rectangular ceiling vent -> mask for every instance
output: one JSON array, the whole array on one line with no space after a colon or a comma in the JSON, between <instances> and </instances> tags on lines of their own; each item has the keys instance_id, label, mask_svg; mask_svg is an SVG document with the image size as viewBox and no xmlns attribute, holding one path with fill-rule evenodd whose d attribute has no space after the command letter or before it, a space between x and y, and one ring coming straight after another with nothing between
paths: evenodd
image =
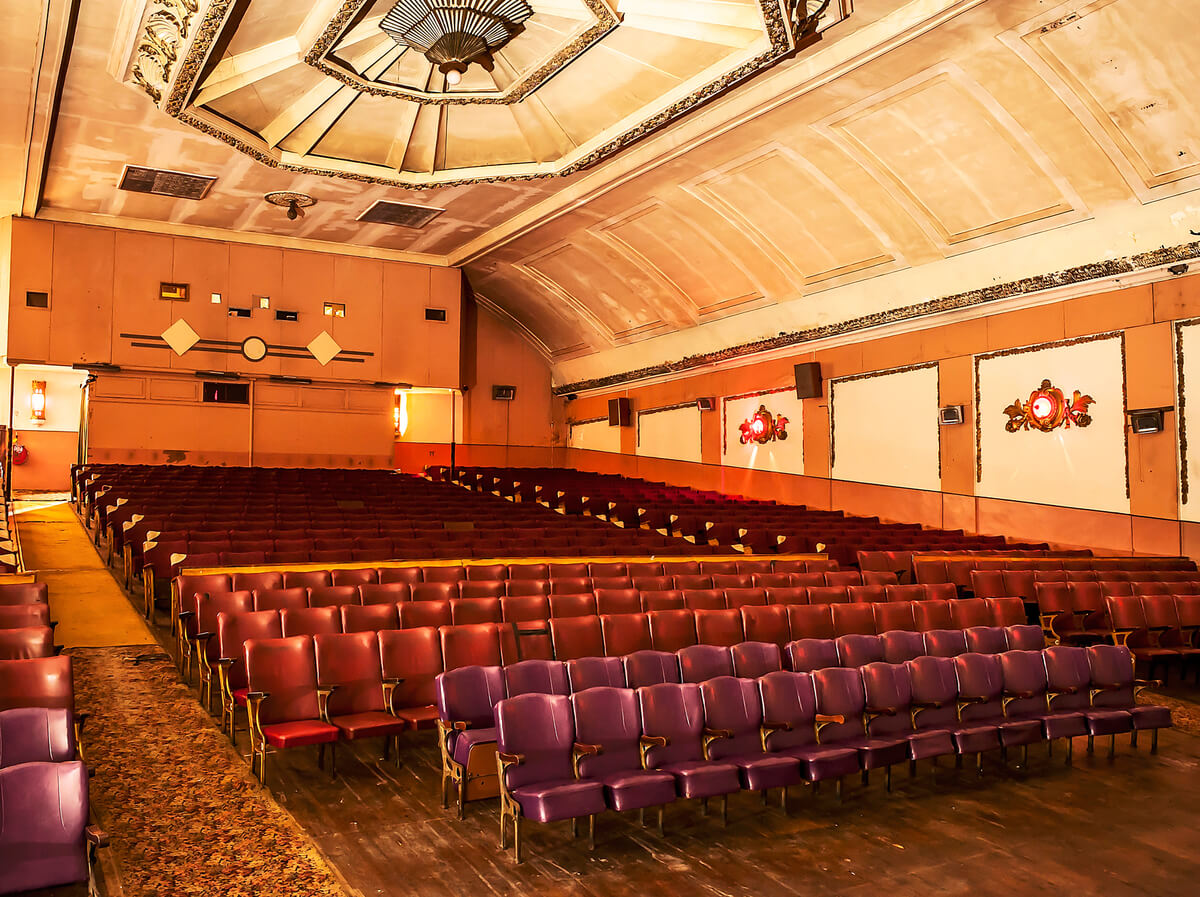
<instances>
[{"instance_id":1,"label":"rectangular ceiling vent","mask_svg":"<svg viewBox=\"0 0 1200 897\"><path fill-rule=\"evenodd\" d=\"M174 197L192 200L200 200L206 197L216 178L173 171L126 165L119 184L120 189L140 193Z\"/></svg>"},{"instance_id":2,"label":"rectangular ceiling vent","mask_svg":"<svg viewBox=\"0 0 1200 897\"><path fill-rule=\"evenodd\" d=\"M358 217L360 222L398 226L413 229L423 228L445 211L444 209L380 200Z\"/></svg>"}]
</instances>

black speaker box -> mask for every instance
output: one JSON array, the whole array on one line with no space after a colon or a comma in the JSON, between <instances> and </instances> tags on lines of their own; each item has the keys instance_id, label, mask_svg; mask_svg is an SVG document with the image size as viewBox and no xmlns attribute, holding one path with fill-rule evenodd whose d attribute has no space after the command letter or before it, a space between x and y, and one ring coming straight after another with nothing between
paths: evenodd
<instances>
[{"instance_id":1,"label":"black speaker box","mask_svg":"<svg viewBox=\"0 0 1200 897\"><path fill-rule=\"evenodd\" d=\"M699 410L703 412L716 410L716 399L713 397L702 397L697 399L697 406Z\"/></svg>"},{"instance_id":2,"label":"black speaker box","mask_svg":"<svg viewBox=\"0 0 1200 897\"><path fill-rule=\"evenodd\" d=\"M608 410L608 420L609 426L613 426L626 427L631 425L632 421L632 413L631 400L626 397L609 399Z\"/></svg>"},{"instance_id":3,"label":"black speaker box","mask_svg":"<svg viewBox=\"0 0 1200 897\"><path fill-rule=\"evenodd\" d=\"M797 398L801 399L821 397L823 388L822 383L821 371L819 362L798 363L794 367Z\"/></svg>"}]
</instances>

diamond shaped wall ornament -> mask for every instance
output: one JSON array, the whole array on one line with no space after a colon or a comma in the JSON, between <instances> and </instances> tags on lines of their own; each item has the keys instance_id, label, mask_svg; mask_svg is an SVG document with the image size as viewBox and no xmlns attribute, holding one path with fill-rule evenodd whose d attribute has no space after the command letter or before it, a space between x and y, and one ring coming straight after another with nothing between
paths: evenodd
<instances>
[{"instance_id":1,"label":"diamond shaped wall ornament","mask_svg":"<svg viewBox=\"0 0 1200 897\"><path fill-rule=\"evenodd\" d=\"M341 347L327 331L323 331L309 343L306 348L323 367L341 351Z\"/></svg>"},{"instance_id":2,"label":"diamond shaped wall ornament","mask_svg":"<svg viewBox=\"0 0 1200 897\"><path fill-rule=\"evenodd\" d=\"M177 355L182 356L199 341L199 336L184 319L178 319L160 335Z\"/></svg>"}]
</instances>

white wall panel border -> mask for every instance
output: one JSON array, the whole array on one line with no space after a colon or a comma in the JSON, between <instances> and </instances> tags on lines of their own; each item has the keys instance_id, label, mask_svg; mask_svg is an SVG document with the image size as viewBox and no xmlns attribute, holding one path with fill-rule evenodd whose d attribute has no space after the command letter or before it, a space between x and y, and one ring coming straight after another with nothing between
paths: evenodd
<instances>
[{"instance_id":1,"label":"white wall panel border","mask_svg":"<svg viewBox=\"0 0 1200 897\"><path fill-rule=\"evenodd\" d=\"M803 435L803 401L796 398L794 386L721 397L722 433L722 465L794 474L804 474ZM787 418L787 439L773 441L763 444L743 444L740 440L740 425L758 410L762 404L777 418L781 415Z\"/></svg>"}]
</instances>

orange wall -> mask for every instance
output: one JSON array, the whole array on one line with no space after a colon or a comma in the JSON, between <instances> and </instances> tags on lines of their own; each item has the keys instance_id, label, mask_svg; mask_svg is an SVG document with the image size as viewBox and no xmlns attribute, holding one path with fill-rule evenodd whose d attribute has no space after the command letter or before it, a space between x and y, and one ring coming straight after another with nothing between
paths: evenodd
<instances>
[{"instance_id":1,"label":"orange wall","mask_svg":"<svg viewBox=\"0 0 1200 897\"><path fill-rule=\"evenodd\" d=\"M83 362L110 363L141 371L229 370L256 377L280 374L343 382L403 381L420 386L460 386L461 277L458 269L17 218L12 220L8 357L22 361L70 365ZM201 339L230 343L223 347L199 343L180 357L157 338L178 319L184 319ZM323 366L303 348L324 330L345 350L364 354L340 357ZM252 335L285 352L254 363L245 359L236 347ZM178 302L159 299L161 282L182 282L190 285L190 301ZM26 291L49 292L50 309L33 309L26 306ZM447 309L447 323L425 322L423 309L429 305ZM340 319L322 314L325 300L346 304L346 316ZM250 318L229 317L230 306L253 307ZM295 323L275 320L277 310L298 312ZM270 309L257 308L256 297L269 297Z\"/></svg>"},{"instance_id":2,"label":"orange wall","mask_svg":"<svg viewBox=\"0 0 1200 897\"><path fill-rule=\"evenodd\" d=\"M553 440L551 413L551 375L548 363L529 342L490 312L469 301L464 307L464 383L468 388L465 398L465 436L467 442L485 444L532 445L549 445ZM492 399L492 388L495 384L516 386L516 398L510 402Z\"/></svg>"},{"instance_id":3,"label":"orange wall","mask_svg":"<svg viewBox=\"0 0 1200 897\"><path fill-rule=\"evenodd\" d=\"M588 395L565 405L565 413L574 421L603 416L610 396L630 396L635 412L706 396L724 396L791 385L795 362L819 360L824 380L927 361L940 362L940 403L965 405L966 423L940 429L942 466L941 493L829 480L829 408L825 397L804 401L805 476L777 474L720 466L721 413L701 415L703 465L635 458L631 438L625 438L621 456L571 450L566 463L584 469L626 473L669 481L924 524L1097 548L1118 553L1200 554L1200 525L1179 520L1176 417L1168 412L1164 433L1129 437L1130 511L1129 515L1047 506L975 496L975 475L973 355L1114 330L1125 330L1128 407L1172 406L1176 404L1172 320L1200 316L1200 276L1189 276L874 340L706 373L662 383Z\"/></svg>"},{"instance_id":4,"label":"orange wall","mask_svg":"<svg viewBox=\"0 0 1200 897\"><path fill-rule=\"evenodd\" d=\"M26 464L12 466L12 482L14 490L67 491L71 488L70 469L77 459L78 433L68 431L50 431L34 429L19 429L15 434L29 453Z\"/></svg>"}]
</instances>

